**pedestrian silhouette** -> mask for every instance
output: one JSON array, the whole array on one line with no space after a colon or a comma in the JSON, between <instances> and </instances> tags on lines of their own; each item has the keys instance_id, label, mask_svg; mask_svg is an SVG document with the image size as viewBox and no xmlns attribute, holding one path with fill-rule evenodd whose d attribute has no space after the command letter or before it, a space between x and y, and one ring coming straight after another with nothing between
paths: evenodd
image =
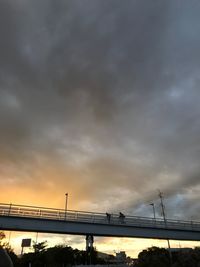
<instances>
[{"instance_id":1,"label":"pedestrian silhouette","mask_svg":"<svg viewBox=\"0 0 200 267\"><path fill-rule=\"evenodd\" d=\"M111 214L107 213L106 214L106 215L108 223L110 223L111 219Z\"/></svg>"},{"instance_id":2,"label":"pedestrian silhouette","mask_svg":"<svg viewBox=\"0 0 200 267\"><path fill-rule=\"evenodd\" d=\"M126 223L124 222L125 216L123 213L119 212L119 221L122 223Z\"/></svg>"}]
</instances>

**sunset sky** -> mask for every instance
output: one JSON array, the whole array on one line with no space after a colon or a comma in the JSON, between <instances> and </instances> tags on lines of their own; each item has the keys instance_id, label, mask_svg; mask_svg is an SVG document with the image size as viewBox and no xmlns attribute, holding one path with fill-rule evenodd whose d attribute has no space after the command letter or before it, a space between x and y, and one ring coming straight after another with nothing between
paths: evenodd
<instances>
[{"instance_id":1,"label":"sunset sky","mask_svg":"<svg viewBox=\"0 0 200 267\"><path fill-rule=\"evenodd\" d=\"M160 216L158 189L164 192L167 218L200 219L200 128L200 2L195 0L54 0L0 0L0 185L1 191L0 202L64 208L65 202L65 192L69 193L68 209L72 209L105 212L121 212L134 215L153 216L149 203L154 202L156 207L156 216ZM131 250L129 254L136 255L137 251L158 242L149 240L127 240L99 238L99 243L94 245L104 251ZM84 246L84 237L59 237L60 242L64 240L75 247ZM17 233L13 233L11 243L22 237ZM44 235L44 239L52 238L56 241L56 236L49 237ZM166 247L166 241L161 242Z\"/></svg>"}]
</instances>

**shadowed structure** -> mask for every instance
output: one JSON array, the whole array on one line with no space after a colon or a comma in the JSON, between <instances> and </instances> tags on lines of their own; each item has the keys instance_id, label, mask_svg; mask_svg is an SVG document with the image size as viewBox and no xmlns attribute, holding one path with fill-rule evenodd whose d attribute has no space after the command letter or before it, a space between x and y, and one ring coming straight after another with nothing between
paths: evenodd
<instances>
[{"instance_id":1,"label":"shadowed structure","mask_svg":"<svg viewBox=\"0 0 200 267\"><path fill-rule=\"evenodd\" d=\"M13 266L12 262L10 258L4 249L0 248L0 267L13 267Z\"/></svg>"}]
</instances>

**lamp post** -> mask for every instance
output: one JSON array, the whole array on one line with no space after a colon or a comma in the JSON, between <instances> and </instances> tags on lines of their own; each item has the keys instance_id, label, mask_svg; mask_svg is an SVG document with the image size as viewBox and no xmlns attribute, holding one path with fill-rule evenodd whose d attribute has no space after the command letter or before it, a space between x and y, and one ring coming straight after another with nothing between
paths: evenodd
<instances>
[{"instance_id":1,"label":"lamp post","mask_svg":"<svg viewBox=\"0 0 200 267\"><path fill-rule=\"evenodd\" d=\"M67 212L68 198L68 193L66 193L65 196L66 196L65 203L65 221L66 219Z\"/></svg>"},{"instance_id":2,"label":"lamp post","mask_svg":"<svg viewBox=\"0 0 200 267\"><path fill-rule=\"evenodd\" d=\"M154 203L150 203L149 205L151 205L153 209L154 221L156 218L155 211L155 207Z\"/></svg>"}]
</instances>

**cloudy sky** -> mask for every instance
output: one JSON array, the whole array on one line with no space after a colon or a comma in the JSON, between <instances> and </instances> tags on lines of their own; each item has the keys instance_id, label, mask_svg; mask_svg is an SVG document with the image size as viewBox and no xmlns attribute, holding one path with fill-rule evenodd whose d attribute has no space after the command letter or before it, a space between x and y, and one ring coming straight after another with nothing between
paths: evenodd
<instances>
[{"instance_id":1,"label":"cloudy sky","mask_svg":"<svg viewBox=\"0 0 200 267\"><path fill-rule=\"evenodd\" d=\"M152 210L148 203L153 201L156 205L156 215L160 216L158 189L164 192L167 216L172 218L199 219L200 205L200 104L199 74L200 70L199 48L200 44L200 2L196 0L110 0L106 1L102 0L0 0L0 174L1 202L35 205L64 208L65 192L69 193L69 208L83 210L121 212L130 214L152 216Z\"/></svg>"}]
</instances>

